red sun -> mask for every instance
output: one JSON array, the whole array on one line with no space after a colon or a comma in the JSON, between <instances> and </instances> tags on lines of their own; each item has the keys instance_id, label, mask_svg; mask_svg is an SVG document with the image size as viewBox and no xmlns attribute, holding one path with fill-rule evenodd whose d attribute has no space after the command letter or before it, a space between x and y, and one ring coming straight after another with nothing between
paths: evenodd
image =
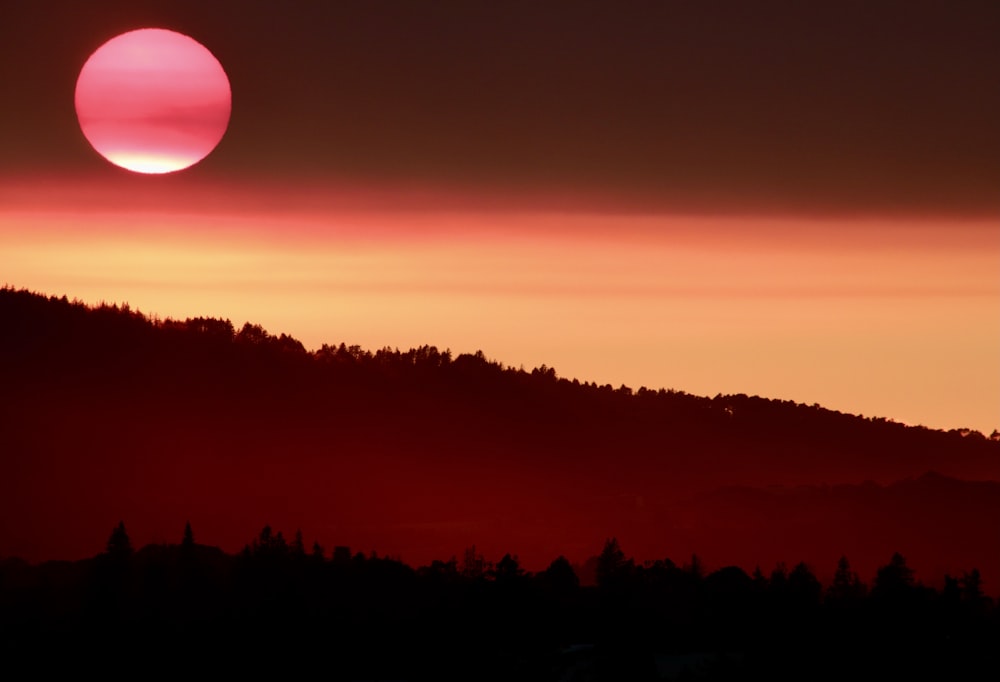
<instances>
[{"instance_id":1,"label":"red sun","mask_svg":"<svg viewBox=\"0 0 1000 682\"><path fill-rule=\"evenodd\" d=\"M173 31L149 28L127 32L108 41L95 51L83 66L76 85L75 108L83 134L97 152L113 164L132 171L159 174L188 168L206 157L220 142L227 128L231 112L231 91L228 78L219 62L209 50L190 37Z\"/></svg>"}]
</instances>

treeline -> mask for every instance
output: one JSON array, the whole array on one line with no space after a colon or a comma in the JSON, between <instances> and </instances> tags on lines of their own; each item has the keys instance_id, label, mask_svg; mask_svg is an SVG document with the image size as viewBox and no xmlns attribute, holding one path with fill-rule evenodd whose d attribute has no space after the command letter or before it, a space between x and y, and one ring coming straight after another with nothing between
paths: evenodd
<instances>
[{"instance_id":1,"label":"treeline","mask_svg":"<svg viewBox=\"0 0 1000 682\"><path fill-rule=\"evenodd\" d=\"M662 679L671 669L683 679L791 678L835 679L862 665L881 672L965 675L996 663L1000 610L984 592L975 568L935 589L914 580L914 571L897 552L865 583L842 557L831 582L823 586L806 564L747 572L733 565L708 571L695 555L680 566L669 559L636 563L612 537L591 560L597 585L581 585L577 568L560 556L536 574L523 570L516 556L508 554L491 564L471 546L462 555L415 568L397 559L305 543L300 532L289 538L267 526L235 556L197 542L189 524L179 544L133 547L123 523L111 532L105 552L89 560L31 565L13 558L0 562L0 635L9 651L18 654L52 647L103 662L112 650L117 661L167 661L168 666L215 660L229 669L301 671L322 661L334 678Z\"/></svg>"},{"instance_id":2,"label":"treeline","mask_svg":"<svg viewBox=\"0 0 1000 682\"><path fill-rule=\"evenodd\" d=\"M311 403L321 389L334 383L344 389L369 388L356 396L383 392L388 385L397 391L415 383L423 390L474 388L482 395L500 398L532 396L531 404L546 401L570 411L581 404L595 404L636 415L656 414L659 426L759 436L779 430L786 439L810 435L834 436L839 445L862 438L870 440L893 439L903 444L953 446L957 443L1000 442L1000 429L987 436L969 427L944 431L900 424L889 419L851 415L813 405L739 394L700 397L671 389L604 385L559 377L554 368L544 365L525 371L487 358L482 351L456 355L429 345L403 351L387 347L374 351L342 343L308 351L300 341L283 333L275 335L248 321L239 329L229 320L199 317L181 321L146 315L126 304L102 304L92 307L66 297L50 297L5 285L0 290L0 317L7 332L0 337L0 361L14 379L27 367L33 375L90 378L99 373L104 384L154 382L163 389L173 384L179 388L250 390L250 395L257 398L276 381L301 390L282 398Z\"/></svg>"}]
</instances>

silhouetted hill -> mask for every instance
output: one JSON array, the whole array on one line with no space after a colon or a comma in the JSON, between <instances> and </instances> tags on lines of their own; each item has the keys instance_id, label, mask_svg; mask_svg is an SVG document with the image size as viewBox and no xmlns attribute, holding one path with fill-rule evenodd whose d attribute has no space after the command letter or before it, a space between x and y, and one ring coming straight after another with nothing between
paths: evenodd
<instances>
[{"instance_id":1,"label":"silhouetted hill","mask_svg":"<svg viewBox=\"0 0 1000 682\"><path fill-rule=\"evenodd\" d=\"M528 372L503 366L480 353L455 356L435 348L365 350L344 344L308 351L294 338L214 319L155 320L121 306L88 306L6 287L0 291L0 443L6 475L0 478L0 554L38 559L87 556L105 540L95 533L124 517L145 541L165 537L186 517L222 547L236 549L242 530L266 519L277 526L305 529L325 543L382 548L419 563L475 543L492 556L516 547L529 566L561 553L582 561L603 538L616 535L640 558L704 551L692 529L722 527L744 513L743 508L685 503L720 487L887 484L933 471L957 479L1000 480L1000 443L964 430L945 432L853 416L821 408L742 395L705 398L674 391L618 388L566 380L545 366ZM993 507L969 505L937 509L942 524L960 524L987 537ZM876 538L859 522L855 542L883 558L903 526L874 521L871 526L889 529ZM744 534L733 533L728 556L746 556L754 547ZM940 552L942 570L970 567L967 559L952 568L944 547L927 546L926 556ZM885 514L883 508L844 500L856 514ZM822 525L798 529L824 548ZM777 550L792 540L782 536L764 545ZM759 559L811 559L802 554Z\"/></svg>"},{"instance_id":2,"label":"silhouetted hill","mask_svg":"<svg viewBox=\"0 0 1000 682\"><path fill-rule=\"evenodd\" d=\"M877 564L884 561L886 548L901 552L919 566L921 578L939 585L945 573L955 574L957 566L978 567L990 576L990 593L1000 592L1000 487L1000 481L964 481L931 473L882 486L876 483L724 488L698 495L679 504L670 525L684 528L690 542L701 541L701 551L707 556L727 557L736 564L768 566L767 558L779 556L789 561L798 556L809 557L820 578L829 579L840 555L847 555L861 575L873 575ZM744 547L748 549L736 557L733 552Z\"/></svg>"}]
</instances>

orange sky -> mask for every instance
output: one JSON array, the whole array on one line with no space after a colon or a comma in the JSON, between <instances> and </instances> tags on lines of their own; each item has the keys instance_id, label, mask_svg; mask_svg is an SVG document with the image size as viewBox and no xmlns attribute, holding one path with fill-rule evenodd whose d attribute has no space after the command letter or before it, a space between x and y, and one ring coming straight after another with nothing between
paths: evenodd
<instances>
[{"instance_id":1,"label":"orange sky","mask_svg":"<svg viewBox=\"0 0 1000 682\"><path fill-rule=\"evenodd\" d=\"M899 0L860 3L744 2L592 4L479 0L441 3L303 1L280 11L265 3L181 0L4 3L0 19L0 281L88 302L121 301L161 317L217 316L293 335L310 347L344 341L372 348L432 344L460 353L478 350L509 365L553 365L561 375L616 385L668 387L703 395L744 392L943 428L1000 429L1000 59L1000 5L992 1L950 5ZM191 169L154 180L106 164L87 142L74 107L74 88L86 59L112 36L145 26L180 31L205 45L223 66L231 85L232 117L218 148Z\"/></svg>"},{"instance_id":2,"label":"orange sky","mask_svg":"<svg viewBox=\"0 0 1000 682\"><path fill-rule=\"evenodd\" d=\"M1000 235L993 221L930 218L706 216L533 208L499 211L432 197L387 211L376 202L339 202L303 189L302 210L243 202L221 190L170 210L168 201L111 200L96 187L25 182L0 190L0 271L6 284L90 302L122 302L162 317L212 316L259 323L273 333L290 333L311 348L343 342L373 349L431 344L459 353L482 350L490 357L515 366L553 365L561 376L616 385L666 387L704 395L741 392L797 401L937 428L970 427L988 433L1000 426Z\"/></svg>"}]
</instances>

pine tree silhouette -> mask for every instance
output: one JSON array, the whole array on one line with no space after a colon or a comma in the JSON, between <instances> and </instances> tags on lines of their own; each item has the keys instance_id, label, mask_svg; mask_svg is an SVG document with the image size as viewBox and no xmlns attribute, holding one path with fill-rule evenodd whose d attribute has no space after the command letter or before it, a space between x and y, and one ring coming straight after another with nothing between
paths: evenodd
<instances>
[{"instance_id":1,"label":"pine tree silhouette","mask_svg":"<svg viewBox=\"0 0 1000 682\"><path fill-rule=\"evenodd\" d=\"M109 537L106 549L107 554L113 557L127 557L131 555L133 550L132 546L123 521L120 521Z\"/></svg>"}]
</instances>

